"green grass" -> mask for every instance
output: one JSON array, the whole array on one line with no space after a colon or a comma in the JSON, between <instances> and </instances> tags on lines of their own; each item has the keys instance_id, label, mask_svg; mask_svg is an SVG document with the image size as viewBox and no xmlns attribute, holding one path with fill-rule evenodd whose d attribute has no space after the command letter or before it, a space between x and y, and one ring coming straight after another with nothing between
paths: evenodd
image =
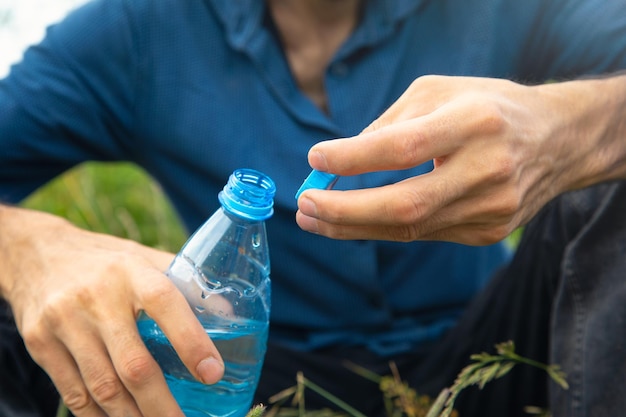
<instances>
[{"instance_id":1,"label":"green grass","mask_svg":"<svg viewBox=\"0 0 626 417\"><path fill-rule=\"evenodd\" d=\"M66 218L78 226L90 230L127 238L137 241L149 246L176 252L184 242L188 235L176 213L157 183L141 169L131 163L120 163L108 164L91 162L81 165L47 184L24 201L22 206L48 212Z\"/></svg>"}]
</instances>

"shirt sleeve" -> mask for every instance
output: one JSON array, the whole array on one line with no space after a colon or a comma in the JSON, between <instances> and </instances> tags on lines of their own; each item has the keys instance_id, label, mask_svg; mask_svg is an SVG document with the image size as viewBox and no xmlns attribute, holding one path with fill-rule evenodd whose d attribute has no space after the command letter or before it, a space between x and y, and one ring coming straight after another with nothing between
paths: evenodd
<instances>
[{"instance_id":1,"label":"shirt sleeve","mask_svg":"<svg viewBox=\"0 0 626 417\"><path fill-rule=\"evenodd\" d=\"M60 173L86 160L122 160L128 158L128 148L125 143L132 133L134 87L137 76L136 64L138 49L134 42L136 35L126 0L103 1L95 0L71 13L61 22L48 28L44 40L26 51L21 63L13 66L8 76L0 82L0 176L0 202L17 202L41 185Z\"/></svg>"},{"instance_id":2,"label":"shirt sleeve","mask_svg":"<svg viewBox=\"0 0 626 417\"><path fill-rule=\"evenodd\" d=\"M554 0L546 1L542 0L533 24L529 25L526 45L520 58L523 60L524 74L543 74L554 80L570 79L587 75L606 74L626 69L626 3L622 0ZM519 7L524 7L524 2L520 2Z\"/></svg>"}]
</instances>

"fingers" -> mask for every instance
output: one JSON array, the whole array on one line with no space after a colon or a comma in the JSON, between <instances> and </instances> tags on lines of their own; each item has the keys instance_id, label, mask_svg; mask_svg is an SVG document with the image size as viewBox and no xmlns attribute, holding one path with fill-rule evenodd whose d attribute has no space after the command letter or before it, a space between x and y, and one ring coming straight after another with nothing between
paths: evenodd
<instances>
[{"instance_id":1,"label":"fingers","mask_svg":"<svg viewBox=\"0 0 626 417\"><path fill-rule=\"evenodd\" d=\"M167 336L182 361L194 377L206 384L214 384L222 378L224 371L224 364L217 349L191 309L187 301L170 280L151 280L150 287L135 289L138 291L142 309L155 321Z\"/></svg>"},{"instance_id":2,"label":"fingers","mask_svg":"<svg viewBox=\"0 0 626 417\"><path fill-rule=\"evenodd\" d=\"M338 239L378 239L404 241L414 240L431 231L424 229L424 222L434 214L441 205L433 201L428 201L429 195L418 193L408 184L416 181L406 180L396 184L369 190L332 191L306 190L298 201L299 209L296 215L296 221L303 230ZM425 174L419 182L423 184L430 182Z\"/></svg>"},{"instance_id":3,"label":"fingers","mask_svg":"<svg viewBox=\"0 0 626 417\"><path fill-rule=\"evenodd\" d=\"M89 408L99 408L107 415L142 416L133 397L118 375L105 347L97 337L92 337L85 343L71 344L70 353L78 365L79 375L75 375L82 378L82 385L86 387L89 397ZM66 405L78 416L89 415L79 402L69 400L64 396ZM80 384L80 379L74 379L73 384Z\"/></svg>"},{"instance_id":4,"label":"fingers","mask_svg":"<svg viewBox=\"0 0 626 417\"><path fill-rule=\"evenodd\" d=\"M139 312L144 309L158 322L193 375L208 383L217 381L223 373L223 366L215 347L201 327L185 299L170 280L162 272L171 260L171 254L153 250L123 239L87 232L39 214L35 217L47 232L38 234L28 241L34 252L45 246L36 263L12 264L15 276L29 276L29 280L16 280L9 298L18 328L31 355L48 373L67 404L77 417L93 417L106 415L135 417L161 415L184 416L172 396L159 366L152 357L140 337L135 320ZM207 365L206 358L217 358Z\"/></svg>"},{"instance_id":5,"label":"fingers","mask_svg":"<svg viewBox=\"0 0 626 417\"><path fill-rule=\"evenodd\" d=\"M321 171L346 176L378 171L407 169L438 158L443 158L457 151L468 143L468 139L479 137L489 138L502 133L506 126L506 120L499 107L493 103L472 95L468 95L440 106L429 114L384 125L351 138L338 139L321 142L312 147L308 156L310 167Z\"/></svg>"},{"instance_id":6,"label":"fingers","mask_svg":"<svg viewBox=\"0 0 626 417\"><path fill-rule=\"evenodd\" d=\"M329 222L313 217L308 216L299 211L296 215L296 221L303 230L322 235L333 239L354 240L383 240L405 242L420 240L431 240L446 241L478 246L496 243L507 237L514 229L511 222L497 222L492 219L486 221L468 222L464 216L456 216L450 211L428 218L421 222L406 224L380 225L382 224L354 225L348 225ZM459 219L455 223L454 218ZM450 225L448 228L443 225Z\"/></svg>"},{"instance_id":7,"label":"fingers","mask_svg":"<svg viewBox=\"0 0 626 417\"><path fill-rule=\"evenodd\" d=\"M65 341L70 348L66 359L75 361L76 366L57 370L58 377L53 379L66 405L77 417L90 416L121 416L182 415L180 408L171 394L159 366L154 360L134 330L134 322L123 324L111 317L111 329L116 329L103 336L103 340L116 341L105 346L95 334L80 338L67 335Z\"/></svg>"},{"instance_id":8,"label":"fingers","mask_svg":"<svg viewBox=\"0 0 626 417\"><path fill-rule=\"evenodd\" d=\"M118 375L121 382L129 394L133 394L130 399L136 406L133 411L137 414L118 414L122 415L131 415L150 416L154 415L183 416L182 412L172 395L168 387L162 372L159 366L146 348L136 330L136 324L132 320L124 322L121 320L111 321L111 325L104 328L102 336L103 340L107 341L106 350L110 356L108 363L114 363L114 369L110 369L111 376ZM101 397L92 392L97 401L106 410ZM82 358L82 364L88 363L87 358ZM131 408L126 408L124 412L129 412ZM106 362L103 357L99 363ZM124 401L125 405L131 401Z\"/></svg>"},{"instance_id":9,"label":"fingers","mask_svg":"<svg viewBox=\"0 0 626 417\"><path fill-rule=\"evenodd\" d=\"M67 405L77 417L86 417L125 415L123 416L184 415L170 392L161 369L145 346L139 335L135 319L137 311L145 309L161 326L183 362L195 377L206 383L214 383L222 377L224 368L218 352L190 309L186 300L166 276L149 265L130 261L128 257L120 257L108 271L108 276L123 276L130 273L137 278L122 284L115 298L105 298L101 290L86 288L76 297L65 291L61 297L54 297L42 307L43 315L30 315L24 319L24 339L33 357L49 374ZM72 302L76 308L66 308Z\"/></svg>"},{"instance_id":10,"label":"fingers","mask_svg":"<svg viewBox=\"0 0 626 417\"><path fill-rule=\"evenodd\" d=\"M413 81L406 91L380 116L361 132L366 133L378 130L392 124L429 114L435 110L442 104L448 101L454 89L451 87L458 78L452 78L444 76L432 75L420 77Z\"/></svg>"},{"instance_id":11,"label":"fingers","mask_svg":"<svg viewBox=\"0 0 626 417\"><path fill-rule=\"evenodd\" d=\"M500 240L534 212L528 200L533 188L529 184L539 184L551 168L537 162L536 139L541 131L528 126L529 112L516 98L523 97L528 101L525 88L503 80L490 80L429 77L417 80L389 110L357 137L320 142L309 152L309 162L314 169L344 176L386 170L405 170L432 160L434 168L432 172L391 185L369 189L340 192L313 190L305 191L299 198L296 219L302 229L337 239L379 239L405 241L420 239L437 239L482 245Z\"/></svg>"},{"instance_id":12,"label":"fingers","mask_svg":"<svg viewBox=\"0 0 626 417\"><path fill-rule=\"evenodd\" d=\"M355 175L368 172L410 168L433 159L433 153L450 152L446 147L444 130L433 127L428 127L433 118L414 119L390 125L375 131L359 135L355 137L321 142L313 146L309 152L308 160L311 167L320 171L327 172L343 176ZM434 150L432 145L437 141L439 149Z\"/></svg>"},{"instance_id":13,"label":"fingers","mask_svg":"<svg viewBox=\"0 0 626 417\"><path fill-rule=\"evenodd\" d=\"M143 310L156 322L166 335L184 364L195 378L207 384L214 384L222 378L224 371L224 365L220 355L215 346L191 309L188 302L171 280L162 273L160 267L172 261L172 254L141 247L142 253L151 265L136 264L134 260L123 266L124 270L137 279L127 280L131 287L132 299L137 300L133 310L129 313L136 315L138 311ZM109 351L119 351L120 361L128 358L128 352L124 349L119 350L118 338L113 334L102 334L103 339L109 341L108 345ZM140 346L144 346L139 337L134 322L127 325L135 330L132 334L133 340L138 341ZM156 266L160 269L155 269L152 265ZM127 316L118 318L122 320ZM131 371L131 384L133 379Z\"/></svg>"},{"instance_id":14,"label":"fingers","mask_svg":"<svg viewBox=\"0 0 626 417\"><path fill-rule=\"evenodd\" d=\"M65 405L78 417L103 417L108 415L141 416L134 400L118 377L106 350L100 340L79 317L72 317L72 327L76 332L63 331L51 321L51 327L59 330L59 337L65 338L63 344L55 337L50 337L45 330L25 333L24 339L32 356L47 372L57 388Z\"/></svg>"},{"instance_id":15,"label":"fingers","mask_svg":"<svg viewBox=\"0 0 626 417\"><path fill-rule=\"evenodd\" d=\"M48 340L42 344L34 340L36 339L25 334L24 339L29 348L29 352L35 361L44 368L52 380L58 391L64 404L70 409L75 416L80 417L106 417L106 414L92 398L91 394L87 388L72 356L62 344L56 340Z\"/></svg>"},{"instance_id":16,"label":"fingers","mask_svg":"<svg viewBox=\"0 0 626 417\"><path fill-rule=\"evenodd\" d=\"M152 264L157 270L162 271L166 271L169 266L174 258L174 254L161 250L149 247L141 246L141 250L142 256Z\"/></svg>"},{"instance_id":17,"label":"fingers","mask_svg":"<svg viewBox=\"0 0 626 417\"><path fill-rule=\"evenodd\" d=\"M307 190L300 198L296 221L303 230L338 239L376 239L400 241L427 240L445 240L468 244L481 245L497 242L507 236L516 225L517 195L508 196L505 184L500 188L491 190L488 194L478 195L470 190L479 190L480 178L467 175L450 174L456 167L449 165L438 169L431 173L408 179L392 185L367 190L335 191ZM456 177L457 181L449 180Z\"/></svg>"}]
</instances>

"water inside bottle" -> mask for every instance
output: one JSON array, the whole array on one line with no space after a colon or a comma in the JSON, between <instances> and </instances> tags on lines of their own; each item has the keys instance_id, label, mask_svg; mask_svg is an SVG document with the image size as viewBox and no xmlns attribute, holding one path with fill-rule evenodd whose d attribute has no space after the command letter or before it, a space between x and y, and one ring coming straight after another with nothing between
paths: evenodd
<instances>
[{"instance_id":1,"label":"water inside bottle","mask_svg":"<svg viewBox=\"0 0 626 417\"><path fill-rule=\"evenodd\" d=\"M235 275L217 278L205 275L202 269L194 266L188 258L177 256L167 273L170 278L185 295L205 330L216 346L225 363L225 374L221 381L213 385L206 385L196 380L187 369L156 322L143 313L137 323L139 332L147 348L161 367L172 393L187 417L244 417L250 409L263 362L268 334L268 302L270 281L267 275L258 288Z\"/></svg>"},{"instance_id":2,"label":"water inside bottle","mask_svg":"<svg viewBox=\"0 0 626 417\"><path fill-rule=\"evenodd\" d=\"M155 322L149 318L138 322L139 331L148 349L160 365L170 389L187 417L244 417L251 407L255 388L257 384L265 353L268 330L268 323L249 320L240 320L234 328L220 329L207 329L207 333L215 344L225 363L225 374L222 380L213 385L206 385L196 380L186 368L161 330Z\"/></svg>"}]
</instances>

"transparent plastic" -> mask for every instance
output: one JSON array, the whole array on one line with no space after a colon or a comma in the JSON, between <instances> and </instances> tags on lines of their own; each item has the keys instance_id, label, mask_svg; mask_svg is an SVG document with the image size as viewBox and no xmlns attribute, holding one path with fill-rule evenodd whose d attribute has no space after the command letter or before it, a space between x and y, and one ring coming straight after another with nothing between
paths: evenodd
<instances>
[{"instance_id":1,"label":"transparent plastic","mask_svg":"<svg viewBox=\"0 0 626 417\"><path fill-rule=\"evenodd\" d=\"M170 389L187 417L238 417L246 415L251 405L254 392L257 386L265 353L268 333L270 305L270 261L264 220L272 216L275 185L271 179L258 171L243 169L234 172L219 196L221 207L190 237L169 267L167 274L185 296L225 361L225 376L215 385L206 385L198 381L190 374L157 324L144 313L138 318L138 328L144 342L163 370Z\"/></svg>"}]
</instances>

